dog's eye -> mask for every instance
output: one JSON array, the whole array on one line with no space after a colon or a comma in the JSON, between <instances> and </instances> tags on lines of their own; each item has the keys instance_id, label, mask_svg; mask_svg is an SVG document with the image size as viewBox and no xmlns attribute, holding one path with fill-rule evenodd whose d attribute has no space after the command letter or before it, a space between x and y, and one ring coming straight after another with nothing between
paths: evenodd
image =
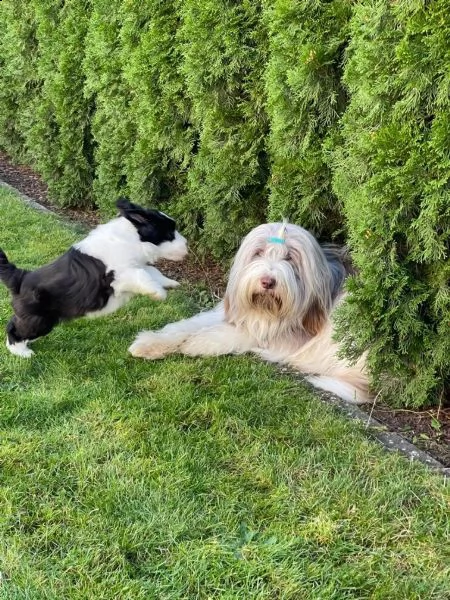
<instances>
[{"instance_id":1,"label":"dog's eye","mask_svg":"<svg viewBox=\"0 0 450 600\"><path fill-rule=\"evenodd\" d=\"M288 252L284 258L284 260L288 261L289 262L293 261L292 260L292 256L290 252Z\"/></svg>"},{"instance_id":2,"label":"dog's eye","mask_svg":"<svg viewBox=\"0 0 450 600\"><path fill-rule=\"evenodd\" d=\"M261 257L264 253L265 252L261 249L259 249L253 254L253 258Z\"/></svg>"}]
</instances>

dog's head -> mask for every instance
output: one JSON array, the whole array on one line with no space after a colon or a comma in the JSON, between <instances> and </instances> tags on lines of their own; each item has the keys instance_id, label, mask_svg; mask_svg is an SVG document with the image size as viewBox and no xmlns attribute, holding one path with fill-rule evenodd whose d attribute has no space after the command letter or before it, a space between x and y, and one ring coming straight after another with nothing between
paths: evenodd
<instances>
[{"instance_id":1,"label":"dog's head","mask_svg":"<svg viewBox=\"0 0 450 600\"><path fill-rule=\"evenodd\" d=\"M143 208L135 204L124 198L117 199L116 205L119 210L121 216L134 226L141 242L148 245L149 258L153 261L160 259L177 260L181 260L187 255L187 245L186 240L176 229L176 223L172 218L157 210Z\"/></svg>"},{"instance_id":2,"label":"dog's head","mask_svg":"<svg viewBox=\"0 0 450 600\"><path fill-rule=\"evenodd\" d=\"M309 232L298 226L286 223L271 223L257 226L244 239L237 253L232 267L225 297L225 310L230 321L245 320L245 314L257 312L267 319L283 321L294 329L300 329L310 336L316 335L323 325L330 311L334 297L345 276L345 268L338 260L334 263L331 249L325 252L314 237Z\"/></svg>"}]
</instances>

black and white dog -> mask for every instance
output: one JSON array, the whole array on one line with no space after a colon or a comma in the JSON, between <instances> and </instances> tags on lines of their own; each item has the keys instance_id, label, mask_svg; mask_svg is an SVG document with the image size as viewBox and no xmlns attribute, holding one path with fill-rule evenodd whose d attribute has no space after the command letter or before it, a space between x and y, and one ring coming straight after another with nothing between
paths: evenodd
<instances>
[{"instance_id":1,"label":"black and white dog","mask_svg":"<svg viewBox=\"0 0 450 600\"><path fill-rule=\"evenodd\" d=\"M186 240L176 229L175 221L160 211L142 208L121 197L117 202L120 216L93 229L85 239L73 245L68 251L53 262L33 271L22 270L9 262L4 252L0 249L0 279L11 291L14 314L7 326L7 347L12 353L22 357L30 357L33 353L27 343L49 333L59 322L83 316L98 316L112 313L127 302L135 294L148 295L155 299L164 300L167 294L166 289L176 287L179 283L164 276L152 265L160 259L182 260L187 252Z\"/></svg>"}]
</instances>

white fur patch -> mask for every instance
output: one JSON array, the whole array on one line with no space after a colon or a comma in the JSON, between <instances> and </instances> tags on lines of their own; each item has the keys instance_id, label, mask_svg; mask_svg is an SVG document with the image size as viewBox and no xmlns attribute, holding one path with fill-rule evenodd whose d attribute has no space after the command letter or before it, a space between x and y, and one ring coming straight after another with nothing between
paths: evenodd
<instances>
[{"instance_id":1,"label":"white fur patch","mask_svg":"<svg viewBox=\"0 0 450 600\"><path fill-rule=\"evenodd\" d=\"M77 243L74 247L80 251L101 260L105 265L107 272L114 271L114 280L112 284L114 292L103 309L88 314L89 317L102 316L113 312L125 304L135 294L147 295L156 300L164 300L167 295L166 288L175 288L178 284L174 281L167 278L151 265L162 259L177 261L183 259L187 253L187 245L186 240L177 230L173 242L164 242L159 245L155 245L148 242L142 242L136 229L125 217L119 217L93 229L86 238Z\"/></svg>"},{"instance_id":2,"label":"white fur patch","mask_svg":"<svg viewBox=\"0 0 450 600\"><path fill-rule=\"evenodd\" d=\"M338 396L347 402L353 404L361 404L367 402L367 395L362 393L349 383L340 380L325 376L307 376L306 380L314 386L318 388L332 393Z\"/></svg>"},{"instance_id":3,"label":"white fur patch","mask_svg":"<svg viewBox=\"0 0 450 600\"><path fill-rule=\"evenodd\" d=\"M181 260L187 255L187 245L186 240L179 232L175 232L175 239L171 242L164 242L158 246L147 242L142 242L136 229L125 217L119 217L104 224L98 226L85 238L73 246L77 249L100 260L105 264L107 272L113 270L118 278L125 269L143 266L147 264L155 264L159 259Z\"/></svg>"},{"instance_id":4,"label":"white fur patch","mask_svg":"<svg viewBox=\"0 0 450 600\"><path fill-rule=\"evenodd\" d=\"M11 353L17 356L24 358L30 358L35 353L26 345L30 342L27 340L13 344L10 344L8 340L6 340L6 346Z\"/></svg>"}]
</instances>

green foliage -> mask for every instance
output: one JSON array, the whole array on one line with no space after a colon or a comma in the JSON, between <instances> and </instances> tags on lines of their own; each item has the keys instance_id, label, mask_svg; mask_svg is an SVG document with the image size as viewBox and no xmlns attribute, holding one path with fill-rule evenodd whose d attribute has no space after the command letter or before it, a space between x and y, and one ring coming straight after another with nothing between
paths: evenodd
<instances>
[{"instance_id":1,"label":"green foliage","mask_svg":"<svg viewBox=\"0 0 450 600\"><path fill-rule=\"evenodd\" d=\"M112 2L108 0L92 0L92 10L87 30L85 55L83 65L85 80L84 92L86 97L96 108L91 121L92 135L95 141L94 154L95 167L94 194L95 201L105 215L111 216L115 210L115 201L119 195L128 192L125 162L135 140L135 128L129 115L130 90L123 78L121 33L123 18L122 2Z\"/></svg>"},{"instance_id":2,"label":"green foliage","mask_svg":"<svg viewBox=\"0 0 450 600\"><path fill-rule=\"evenodd\" d=\"M285 217L329 239L342 229L341 204L332 191L330 168L327 163L327 155L336 135L336 128L348 100L341 79L343 51L348 39L348 22L351 15L351 3L345 0L322 1L300 0L268 0L265 18L269 31L269 57L266 75L267 103L271 127L268 141L272 162L269 210L270 220L278 220Z\"/></svg>"},{"instance_id":3,"label":"green foliage","mask_svg":"<svg viewBox=\"0 0 450 600\"><path fill-rule=\"evenodd\" d=\"M0 147L7 151L12 157L19 161L31 161L26 149L26 134L29 128L29 106L32 100L38 92L40 85L36 71L36 57L37 45L35 28L34 11L32 5L28 0L3 0L0 4L0 21L1 25L0 46Z\"/></svg>"},{"instance_id":4,"label":"green foliage","mask_svg":"<svg viewBox=\"0 0 450 600\"><path fill-rule=\"evenodd\" d=\"M344 147L336 155L335 188L344 205L348 221L349 239L359 274L351 284L352 297L345 310L342 332L346 334L348 345L357 352L367 348L376 388L380 388L384 397L395 403L418 407L441 395L450 375L450 302L449 285L450 267L448 255L450 230L450 155L449 151L450 77L449 65L450 31L447 0L441 0L425 5L420 1L392 3L381 0L359 3L351 24L352 39L344 77L352 97L343 121Z\"/></svg>"},{"instance_id":5,"label":"green foliage","mask_svg":"<svg viewBox=\"0 0 450 600\"><path fill-rule=\"evenodd\" d=\"M187 93L192 105L192 122L199 135L188 176L188 190L184 205L188 210L195 205L203 232L204 245L218 254L229 253L236 248L242 236L257 223L265 220L266 204L266 184L268 169L265 142L268 124L264 108L265 101L263 75L267 52L265 32L261 19L261 4L259 0L236 2L209 0L182 0L180 11L181 26L179 36L182 46L183 61L181 66L186 82Z\"/></svg>"},{"instance_id":6,"label":"green foliage","mask_svg":"<svg viewBox=\"0 0 450 600\"><path fill-rule=\"evenodd\" d=\"M136 128L135 142L126 158L127 181L132 199L150 205L166 205L170 212L188 222L189 207L177 210L177 202L186 189L186 171L190 161L194 135L190 123L190 107L184 89L184 80L179 68L181 57L180 47L176 39L179 21L174 0L151 0L147 2L128 2L124 13L121 37L123 44L122 52L123 78L132 92L128 108L129 116Z\"/></svg>"},{"instance_id":7,"label":"green foliage","mask_svg":"<svg viewBox=\"0 0 450 600\"><path fill-rule=\"evenodd\" d=\"M35 12L37 44L36 75L40 84L39 93L34 94L29 110L29 127L26 133L26 143L34 164L48 184L50 195L61 205L72 205L85 206L91 203L92 172L90 128L89 123L92 108L83 96L83 77L81 65L84 54L84 42L90 6L89 0L69 0L63 3L46 0L30 0Z\"/></svg>"}]
</instances>

